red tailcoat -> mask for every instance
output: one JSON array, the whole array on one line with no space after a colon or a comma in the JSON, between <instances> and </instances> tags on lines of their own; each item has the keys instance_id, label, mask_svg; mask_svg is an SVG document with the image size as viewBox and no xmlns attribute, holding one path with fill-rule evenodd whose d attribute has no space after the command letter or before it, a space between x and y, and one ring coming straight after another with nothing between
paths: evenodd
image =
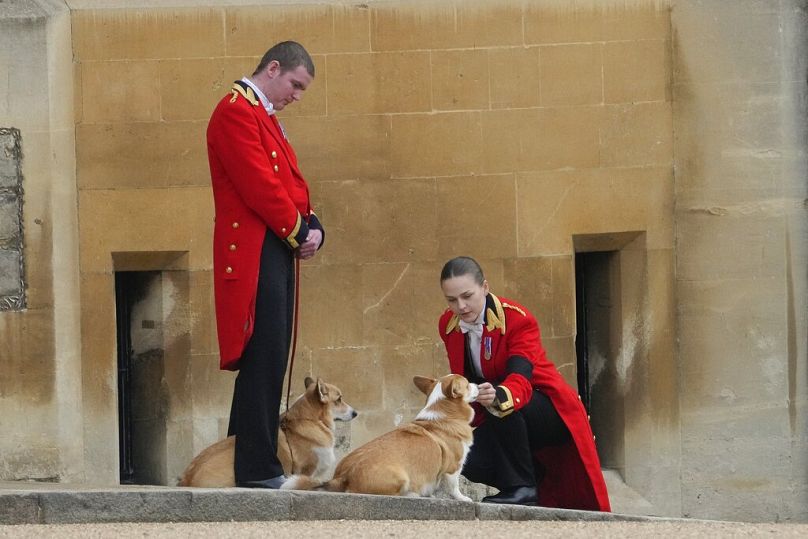
<instances>
[{"instance_id":1,"label":"red tailcoat","mask_svg":"<svg viewBox=\"0 0 808 539\"><path fill-rule=\"evenodd\" d=\"M538 323L529 311L515 302L489 294L487 298L480 355L483 377L492 384L503 389L510 398L509 402L500 402L500 409L509 413L525 406L531 399L534 388L548 396L573 437L564 445L545 448L534 452L534 459L547 471L539 487L539 504L543 506L575 509L611 511L608 496L586 411L576 392L566 383L556 368L547 358L541 342ZM464 374L464 337L459 326L459 317L448 310L439 319L439 331L446 347L451 373ZM522 374L506 371L507 360L514 355L529 359L533 366L532 380L526 379ZM476 423L484 420L484 414L477 412Z\"/></svg>"},{"instance_id":2,"label":"red tailcoat","mask_svg":"<svg viewBox=\"0 0 808 539\"><path fill-rule=\"evenodd\" d=\"M272 232L294 249L307 238L309 226L321 228L311 210L308 186L298 168L296 156L275 117L268 114L251 88L240 81L234 84L232 91L221 100L212 114L207 131L207 143L216 215L213 242L213 275L220 360L220 368L230 370L238 370L238 361L253 330L260 258L264 236Z\"/></svg>"}]
</instances>

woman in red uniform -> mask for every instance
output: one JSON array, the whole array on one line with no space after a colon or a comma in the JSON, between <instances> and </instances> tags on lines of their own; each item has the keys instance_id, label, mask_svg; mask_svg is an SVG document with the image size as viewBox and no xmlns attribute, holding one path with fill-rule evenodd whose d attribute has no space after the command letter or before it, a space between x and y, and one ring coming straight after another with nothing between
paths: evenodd
<instances>
[{"instance_id":1,"label":"woman in red uniform","mask_svg":"<svg viewBox=\"0 0 808 539\"><path fill-rule=\"evenodd\" d=\"M483 502L534 505L604 511L610 511L609 501L586 411L577 394L566 382L548 359L542 346L537 321L529 311L517 303L490 293L488 284L478 263L470 257L457 257L447 262L441 273L441 287L449 306L439 319L439 331L446 348L451 372L464 375L471 381L479 384L480 392L476 404L474 442L461 473L470 480L498 488L498 494L484 498Z\"/></svg>"}]
</instances>

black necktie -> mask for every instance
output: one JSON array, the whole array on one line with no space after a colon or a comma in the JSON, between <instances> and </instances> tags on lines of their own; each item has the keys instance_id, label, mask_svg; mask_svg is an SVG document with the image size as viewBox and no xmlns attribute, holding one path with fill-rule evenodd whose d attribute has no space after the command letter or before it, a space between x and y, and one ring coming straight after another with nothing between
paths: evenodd
<instances>
[{"instance_id":1,"label":"black necktie","mask_svg":"<svg viewBox=\"0 0 808 539\"><path fill-rule=\"evenodd\" d=\"M486 381L479 376L478 376L475 368L473 364L470 343L469 333L464 333L464 375L470 382L479 384Z\"/></svg>"}]
</instances>

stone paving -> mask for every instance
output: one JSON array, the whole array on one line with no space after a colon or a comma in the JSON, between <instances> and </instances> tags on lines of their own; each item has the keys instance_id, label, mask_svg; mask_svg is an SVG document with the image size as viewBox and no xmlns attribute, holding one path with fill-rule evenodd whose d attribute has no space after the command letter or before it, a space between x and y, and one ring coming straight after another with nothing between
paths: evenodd
<instances>
[{"instance_id":1,"label":"stone paving","mask_svg":"<svg viewBox=\"0 0 808 539\"><path fill-rule=\"evenodd\" d=\"M53 486L34 488L0 488L0 524L60 524L124 522L286 521L317 520L545 520L605 521L648 520L653 518L617 514L532 507L485 504L444 499L314 492L274 491L255 489L200 489L169 487L60 488Z\"/></svg>"},{"instance_id":2,"label":"stone paving","mask_svg":"<svg viewBox=\"0 0 808 539\"><path fill-rule=\"evenodd\" d=\"M444 499L408 498L349 494L241 489L198 489L146 486L103 488L34 483L0 483L0 537L79 537L83 539L98 537L240 537L292 536L296 538L332 536L339 537L411 537L460 535L464 537L534 537L538 534L569 537L764 537L808 537L808 524L748 523L661 518L534 507L502 506Z\"/></svg>"}]
</instances>

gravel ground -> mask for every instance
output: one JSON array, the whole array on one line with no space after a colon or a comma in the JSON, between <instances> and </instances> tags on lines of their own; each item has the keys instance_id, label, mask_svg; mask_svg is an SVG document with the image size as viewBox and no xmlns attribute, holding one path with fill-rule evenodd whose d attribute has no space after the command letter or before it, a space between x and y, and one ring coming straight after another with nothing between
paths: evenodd
<instances>
[{"instance_id":1,"label":"gravel ground","mask_svg":"<svg viewBox=\"0 0 808 539\"><path fill-rule=\"evenodd\" d=\"M756 524L729 522L570 522L524 521L520 522L470 521L307 521L204 523L40 525L0 526L0 537L27 538L53 537L86 539L116 537L202 537L206 538L293 537L297 539L330 537L371 538L388 537L411 538L460 536L464 539L501 537L533 539L537 536L572 538L674 537L678 539L711 537L754 537L801 538L808 537L808 524Z\"/></svg>"}]
</instances>

